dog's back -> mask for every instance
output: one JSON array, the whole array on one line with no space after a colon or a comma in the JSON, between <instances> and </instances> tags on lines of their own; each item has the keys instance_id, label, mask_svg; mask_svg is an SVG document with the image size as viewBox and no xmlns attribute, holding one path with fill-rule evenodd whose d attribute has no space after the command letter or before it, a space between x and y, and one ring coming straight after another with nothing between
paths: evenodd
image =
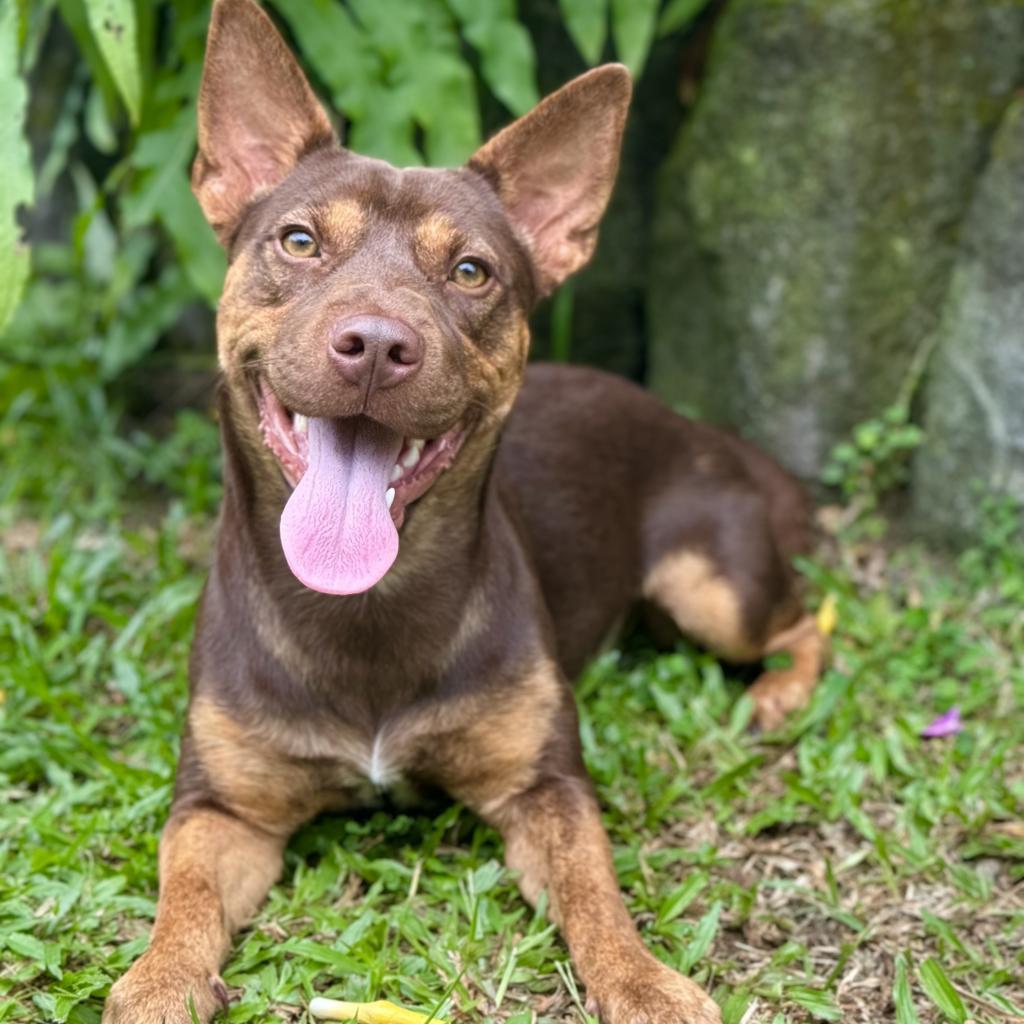
<instances>
[{"instance_id":1,"label":"dog's back","mask_svg":"<svg viewBox=\"0 0 1024 1024\"><path fill-rule=\"evenodd\" d=\"M760 578L766 604L774 604L793 584L788 562L809 545L809 509L801 487L779 465L749 444L727 432L674 413L638 385L593 369L561 365L532 364L503 433L496 463L496 484L516 511L554 622L563 668L572 677L622 620L623 610L644 596L645 580L664 557L681 548L704 554L726 576L735 576L741 589L752 574Z\"/></svg>"}]
</instances>

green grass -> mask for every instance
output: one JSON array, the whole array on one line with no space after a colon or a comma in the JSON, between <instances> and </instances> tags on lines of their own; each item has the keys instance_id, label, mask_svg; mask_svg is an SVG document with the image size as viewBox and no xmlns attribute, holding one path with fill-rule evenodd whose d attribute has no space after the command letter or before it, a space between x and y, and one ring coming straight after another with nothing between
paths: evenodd
<instances>
[{"instance_id":1,"label":"green grass","mask_svg":"<svg viewBox=\"0 0 1024 1024\"><path fill-rule=\"evenodd\" d=\"M730 1024L812 1021L999 1022L1024 1014L1024 552L1013 514L996 509L985 544L946 564L911 546L895 550L847 537L830 540L806 570L816 595L835 593L839 612L832 664L809 711L778 736L752 737L742 684L705 655L688 648L659 657L636 645L595 662L580 683L583 745L602 799L630 909L655 953L713 990ZM185 416L166 444L117 435L111 410L51 381L64 398L13 406L0 426L5 452L0 559L0 922L0 1021L97 1021L108 984L143 950L155 903L157 836L169 804L186 685L186 660L195 606L209 554L217 492L212 426ZM558 934L519 899L495 835L457 806L418 815L383 813L324 819L301 831L289 848L286 874L252 927L241 936L224 976L235 997L229 1021L307 1020L303 1007L314 992L359 1000L383 997L466 1021L581 1021L585 1018ZM919 729L954 703L962 707L966 728L956 739L923 742Z\"/></svg>"}]
</instances>

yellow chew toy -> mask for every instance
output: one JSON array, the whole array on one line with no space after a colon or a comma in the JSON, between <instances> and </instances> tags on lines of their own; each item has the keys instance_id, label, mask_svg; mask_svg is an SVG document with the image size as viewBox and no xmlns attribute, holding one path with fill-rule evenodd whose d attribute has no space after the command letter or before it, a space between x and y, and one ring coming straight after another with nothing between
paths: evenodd
<instances>
[{"instance_id":1,"label":"yellow chew toy","mask_svg":"<svg viewBox=\"0 0 1024 1024\"><path fill-rule=\"evenodd\" d=\"M368 1003L341 1001L319 997L312 1000L309 1007L310 1013L317 1018L342 1021L357 1021L361 1024L427 1024L448 1024L438 1018L432 1018L426 1014L404 1008L385 1000Z\"/></svg>"},{"instance_id":2,"label":"yellow chew toy","mask_svg":"<svg viewBox=\"0 0 1024 1024\"><path fill-rule=\"evenodd\" d=\"M837 610L837 601L834 594L828 594L824 599L817 613L816 619L819 633L825 636L831 635L837 624L838 617Z\"/></svg>"}]
</instances>

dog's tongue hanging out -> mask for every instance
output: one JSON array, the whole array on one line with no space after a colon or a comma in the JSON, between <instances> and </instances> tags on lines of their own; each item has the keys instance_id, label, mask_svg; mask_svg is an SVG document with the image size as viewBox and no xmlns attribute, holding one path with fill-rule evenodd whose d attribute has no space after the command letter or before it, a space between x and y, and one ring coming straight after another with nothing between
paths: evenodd
<instances>
[{"instance_id":1,"label":"dog's tongue hanging out","mask_svg":"<svg viewBox=\"0 0 1024 1024\"><path fill-rule=\"evenodd\" d=\"M279 526L284 553L293 573L306 587L329 594L346 595L367 591L381 579L396 559L400 540L385 498L390 476L404 441L401 435L364 417L344 419L310 419L308 430L308 467L286 504Z\"/></svg>"}]
</instances>

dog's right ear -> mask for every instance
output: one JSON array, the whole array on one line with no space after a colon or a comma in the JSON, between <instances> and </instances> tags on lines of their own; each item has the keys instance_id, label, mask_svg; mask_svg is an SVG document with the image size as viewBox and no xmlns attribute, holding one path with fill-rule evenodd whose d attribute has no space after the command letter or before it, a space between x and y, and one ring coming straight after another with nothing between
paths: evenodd
<instances>
[{"instance_id":1,"label":"dog's right ear","mask_svg":"<svg viewBox=\"0 0 1024 1024\"><path fill-rule=\"evenodd\" d=\"M589 260L596 246L598 226L614 185L631 89L630 73L622 64L607 64L586 72L562 87L482 146L467 165L484 176L496 190L508 216L530 249L540 294L547 294Z\"/></svg>"},{"instance_id":2,"label":"dog's right ear","mask_svg":"<svg viewBox=\"0 0 1024 1024\"><path fill-rule=\"evenodd\" d=\"M198 154L192 171L192 188L208 221L226 246L251 200L280 182L306 152L334 143L335 137L330 120L313 93L303 73L267 15L251 0L214 0L198 106Z\"/></svg>"}]
</instances>

